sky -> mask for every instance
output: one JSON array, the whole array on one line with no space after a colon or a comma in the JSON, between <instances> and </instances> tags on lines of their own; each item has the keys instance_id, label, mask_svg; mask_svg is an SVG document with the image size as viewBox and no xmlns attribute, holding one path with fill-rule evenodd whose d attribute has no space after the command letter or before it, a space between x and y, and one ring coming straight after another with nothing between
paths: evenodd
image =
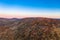
<instances>
[{"instance_id":1,"label":"sky","mask_svg":"<svg viewBox=\"0 0 60 40\"><path fill-rule=\"evenodd\" d=\"M0 17L9 18L19 18L32 17L41 17L54 18L60 18L60 0L0 0Z\"/></svg>"}]
</instances>

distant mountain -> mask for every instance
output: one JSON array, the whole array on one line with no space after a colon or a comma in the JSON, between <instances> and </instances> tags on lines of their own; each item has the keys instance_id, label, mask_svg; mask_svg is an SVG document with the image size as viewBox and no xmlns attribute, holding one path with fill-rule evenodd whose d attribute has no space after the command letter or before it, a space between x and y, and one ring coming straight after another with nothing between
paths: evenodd
<instances>
[{"instance_id":1,"label":"distant mountain","mask_svg":"<svg viewBox=\"0 0 60 40\"><path fill-rule=\"evenodd\" d=\"M44 18L40 17L34 17L36 18L32 17L30 18L24 18L20 19L14 18L10 19L4 18L0 18L0 39L3 40L60 40L60 19Z\"/></svg>"}]
</instances>

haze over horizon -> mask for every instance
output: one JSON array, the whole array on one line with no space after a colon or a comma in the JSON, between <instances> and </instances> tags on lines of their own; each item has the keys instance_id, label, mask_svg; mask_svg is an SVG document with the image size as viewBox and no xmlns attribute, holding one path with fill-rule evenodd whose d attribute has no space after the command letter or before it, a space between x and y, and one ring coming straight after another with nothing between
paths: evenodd
<instances>
[{"instance_id":1,"label":"haze over horizon","mask_svg":"<svg viewBox=\"0 0 60 40\"><path fill-rule=\"evenodd\" d=\"M60 18L60 0L0 0L0 17L7 18L19 18L32 17L41 17L54 18Z\"/></svg>"}]
</instances>

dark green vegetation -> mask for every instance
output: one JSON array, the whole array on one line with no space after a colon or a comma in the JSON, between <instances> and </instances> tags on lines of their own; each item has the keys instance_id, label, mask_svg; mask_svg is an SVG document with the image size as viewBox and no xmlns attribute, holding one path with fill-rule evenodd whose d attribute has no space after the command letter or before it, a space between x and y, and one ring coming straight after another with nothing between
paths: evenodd
<instances>
[{"instance_id":1,"label":"dark green vegetation","mask_svg":"<svg viewBox=\"0 0 60 40\"><path fill-rule=\"evenodd\" d=\"M44 18L30 18L18 19L14 19L16 18L12 19L8 19L0 18L0 40L60 40L60 19L56 19Z\"/></svg>"}]
</instances>

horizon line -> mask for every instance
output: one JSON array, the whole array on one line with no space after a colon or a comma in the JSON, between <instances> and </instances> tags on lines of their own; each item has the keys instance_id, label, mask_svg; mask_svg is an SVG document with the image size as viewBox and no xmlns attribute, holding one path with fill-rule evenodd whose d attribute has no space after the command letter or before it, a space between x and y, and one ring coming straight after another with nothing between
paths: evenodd
<instances>
[{"instance_id":1,"label":"horizon line","mask_svg":"<svg viewBox=\"0 0 60 40\"><path fill-rule=\"evenodd\" d=\"M1 18L13 19L14 18L20 19L21 18L44 18L55 19L60 19L60 16L59 18L57 17L0 17Z\"/></svg>"}]
</instances>

